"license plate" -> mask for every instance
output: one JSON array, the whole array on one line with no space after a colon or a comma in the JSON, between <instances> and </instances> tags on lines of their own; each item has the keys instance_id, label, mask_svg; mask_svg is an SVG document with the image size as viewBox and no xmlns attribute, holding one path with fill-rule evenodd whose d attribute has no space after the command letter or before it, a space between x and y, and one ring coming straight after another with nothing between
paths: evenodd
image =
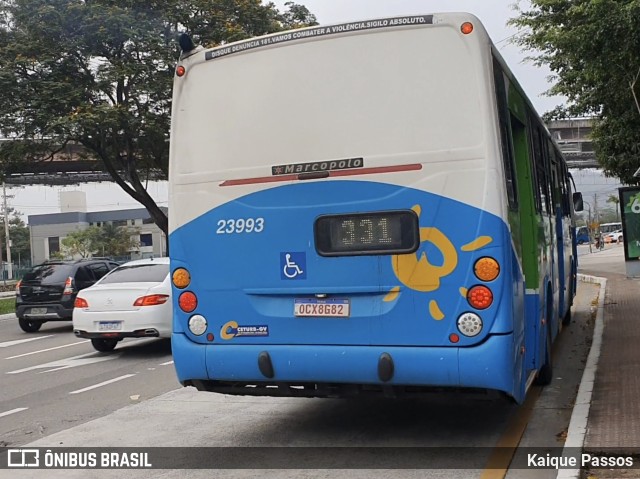
<instances>
[{"instance_id":1,"label":"license plate","mask_svg":"<svg viewBox=\"0 0 640 479\"><path fill-rule=\"evenodd\" d=\"M30 314L38 315L47 313L47 308L31 308L30 310Z\"/></svg>"},{"instance_id":2,"label":"license plate","mask_svg":"<svg viewBox=\"0 0 640 479\"><path fill-rule=\"evenodd\" d=\"M122 322L99 322L98 327L99 331L114 331L121 330L122 328Z\"/></svg>"},{"instance_id":3,"label":"license plate","mask_svg":"<svg viewBox=\"0 0 640 479\"><path fill-rule=\"evenodd\" d=\"M350 303L348 299L310 299L295 299L294 304L294 315L297 317L350 317Z\"/></svg>"}]
</instances>

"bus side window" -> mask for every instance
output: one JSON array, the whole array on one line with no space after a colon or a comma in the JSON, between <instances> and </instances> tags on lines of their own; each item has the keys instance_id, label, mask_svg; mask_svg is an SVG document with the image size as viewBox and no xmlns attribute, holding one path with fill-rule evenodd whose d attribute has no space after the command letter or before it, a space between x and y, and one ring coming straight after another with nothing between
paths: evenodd
<instances>
[{"instance_id":1,"label":"bus side window","mask_svg":"<svg viewBox=\"0 0 640 479\"><path fill-rule=\"evenodd\" d=\"M571 217L572 209L572 201L571 188L568 169L565 163L563 167L564 171L563 178L564 178L563 187L563 213L565 217Z\"/></svg>"},{"instance_id":2,"label":"bus side window","mask_svg":"<svg viewBox=\"0 0 640 479\"><path fill-rule=\"evenodd\" d=\"M516 186L515 167L514 148L510 120L510 114L508 109L506 89L505 86L506 79L501 67L497 60L494 57L493 64L495 89L497 104L500 136L501 140L502 155L507 196L509 209L517 212L518 204Z\"/></svg>"},{"instance_id":3,"label":"bus side window","mask_svg":"<svg viewBox=\"0 0 640 479\"><path fill-rule=\"evenodd\" d=\"M553 147L553 143L548 139L547 143L549 158L551 166L551 174L552 202L553 212L555 213L557 209L562 209L560 184L559 177L560 179L559 165L555 151Z\"/></svg>"},{"instance_id":4,"label":"bus side window","mask_svg":"<svg viewBox=\"0 0 640 479\"><path fill-rule=\"evenodd\" d=\"M536 170L536 177L538 194L540 198L541 207L541 211L546 214L550 213L549 194L549 186L550 182L546 174L545 164L546 162L544 151L542 147L542 138L540 134L539 127L533 125L532 130L533 138L534 158Z\"/></svg>"}]
</instances>

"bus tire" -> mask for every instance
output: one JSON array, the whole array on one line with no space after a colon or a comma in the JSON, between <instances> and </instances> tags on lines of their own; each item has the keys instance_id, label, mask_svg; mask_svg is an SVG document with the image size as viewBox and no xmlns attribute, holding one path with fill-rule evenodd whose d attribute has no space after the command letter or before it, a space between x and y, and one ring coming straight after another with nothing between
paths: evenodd
<instances>
[{"instance_id":1,"label":"bus tire","mask_svg":"<svg viewBox=\"0 0 640 479\"><path fill-rule=\"evenodd\" d=\"M547 332L547 337L545 353L545 362L540 369L536 378L535 382L537 385L544 386L548 385L551 383L553 376L553 370L551 350L552 344L551 337L551 333L549 328Z\"/></svg>"},{"instance_id":2,"label":"bus tire","mask_svg":"<svg viewBox=\"0 0 640 479\"><path fill-rule=\"evenodd\" d=\"M574 278L572 274L569 291L567 296L569 299L569 306L566 313L562 319L562 326L569 326L572 318L571 308L573 304L574 294Z\"/></svg>"},{"instance_id":3,"label":"bus tire","mask_svg":"<svg viewBox=\"0 0 640 479\"><path fill-rule=\"evenodd\" d=\"M571 308L570 306L563 318L562 321L563 326L569 326L572 318Z\"/></svg>"}]
</instances>

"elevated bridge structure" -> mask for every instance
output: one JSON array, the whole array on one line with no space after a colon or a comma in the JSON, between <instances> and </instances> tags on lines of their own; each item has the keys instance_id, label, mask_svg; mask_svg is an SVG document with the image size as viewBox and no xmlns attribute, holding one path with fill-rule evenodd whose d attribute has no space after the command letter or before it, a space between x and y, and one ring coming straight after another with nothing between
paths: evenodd
<instances>
[{"instance_id":1,"label":"elevated bridge structure","mask_svg":"<svg viewBox=\"0 0 640 479\"><path fill-rule=\"evenodd\" d=\"M0 172L4 177L5 183L9 185L67 185L97 182L113 182L112 177L106 170L102 162L89 157L80 145L67 145L64 150L57 154L51 159L28 162L18 164L0 165ZM161 170L138 171L140 176L143 180L160 180L165 179ZM12 140L0 138L0 142L7 142Z\"/></svg>"},{"instance_id":2,"label":"elevated bridge structure","mask_svg":"<svg viewBox=\"0 0 640 479\"><path fill-rule=\"evenodd\" d=\"M9 185L68 185L97 182L113 182L112 177L104 168L101 162L94 160L64 159L46 161L13 166L5 173L5 183ZM139 171L141 179L153 181L165 179L163 173L159 170Z\"/></svg>"},{"instance_id":3,"label":"elevated bridge structure","mask_svg":"<svg viewBox=\"0 0 640 479\"><path fill-rule=\"evenodd\" d=\"M112 178L99 161L85 158L77 146L71 145L65 151L52 160L15 165L11 165L5 172L5 183L19 185L66 185L96 182L111 182ZM569 168L575 169L590 168L599 168L590 136L593 122L589 119L578 119L576 120L558 120L547 123L548 129L560 147L567 160ZM147 172L139 172L147 180L159 180L166 179L160 170L151 170ZM1 141L12 141L5 139Z\"/></svg>"},{"instance_id":4,"label":"elevated bridge structure","mask_svg":"<svg viewBox=\"0 0 640 479\"><path fill-rule=\"evenodd\" d=\"M596 160L595 151L590 137L592 129L592 119L571 119L569 120L556 120L548 122L547 126L552 136L559 146L568 164L569 168L599 168L600 166Z\"/></svg>"}]
</instances>

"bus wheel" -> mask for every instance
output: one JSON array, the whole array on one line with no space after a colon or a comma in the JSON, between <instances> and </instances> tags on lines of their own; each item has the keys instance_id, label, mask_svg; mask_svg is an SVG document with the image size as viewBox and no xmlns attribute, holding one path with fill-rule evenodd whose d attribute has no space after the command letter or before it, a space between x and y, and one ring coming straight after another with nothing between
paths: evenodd
<instances>
[{"instance_id":1,"label":"bus wheel","mask_svg":"<svg viewBox=\"0 0 640 479\"><path fill-rule=\"evenodd\" d=\"M551 339L551 333L549 329L548 331L546 344L545 357L545 362L540 369L536 378L535 383L538 385L545 386L551 383L553 376L553 370L551 352L551 348L552 344Z\"/></svg>"},{"instance_id":2,"label":"bus wheel","mask_svg":"<svg viewBox=\"0 0 640 479\"><path fill-rule=\"evenodd\" d=\"M574 289L573 282L573 277L571 280L568 297L568 298L572 299L570 301L569 307L566 313L562 319L562 325L567 327L570 323L572 318L571 307L573 303L573 293Z\"/></svg>"}]
</instances>

